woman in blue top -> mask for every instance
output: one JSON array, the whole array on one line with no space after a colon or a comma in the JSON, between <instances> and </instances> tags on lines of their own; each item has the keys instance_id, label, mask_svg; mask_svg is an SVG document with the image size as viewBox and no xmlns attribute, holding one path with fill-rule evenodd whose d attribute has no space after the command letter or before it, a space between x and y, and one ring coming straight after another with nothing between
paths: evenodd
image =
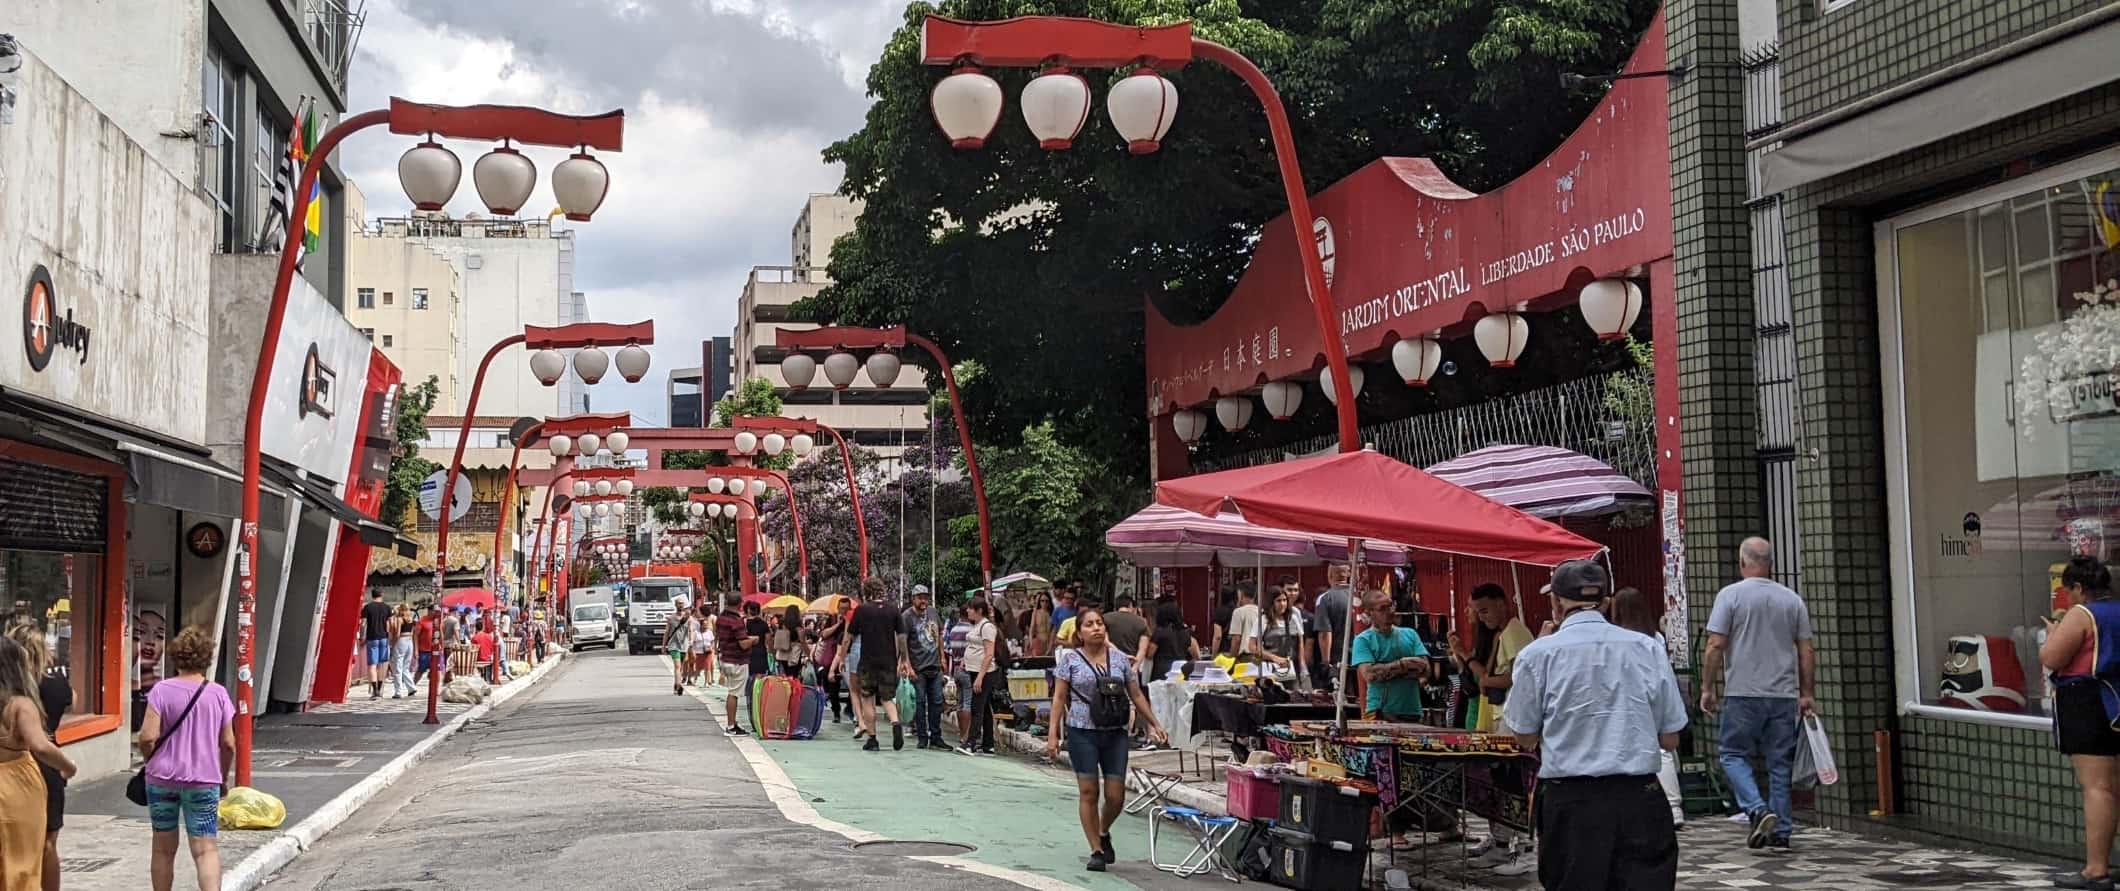
<instances>
[{"instance_id":1,"label":"woman in blue top","mask_svg":"<svg viewBox=\"0 0 2120 891\"><path fill-rule=\"evenodd\" d=\"M1102 872L1116 860L1109 830L1122 811L1126 797L1129 709L1137 710L1155 741L1168 740L1156 720L1130 659L1110 646L1101 609L1084 606L1076 616L1076 647L1063 651L1054 669L1053 702L1066 704L1067 748L1078 786L1078 818L1092 849L1086 868ZM1048 730L1047 757L1056 759L1060 745L1057 719Z\"/></svg>"}]
</instances>

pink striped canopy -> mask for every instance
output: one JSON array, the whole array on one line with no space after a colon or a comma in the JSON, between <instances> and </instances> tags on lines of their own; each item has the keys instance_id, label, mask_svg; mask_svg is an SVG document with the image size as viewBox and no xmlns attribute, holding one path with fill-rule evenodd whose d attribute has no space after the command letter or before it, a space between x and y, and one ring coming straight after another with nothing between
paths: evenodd
<instances>
[{"instance_id":1,"label":"pink striped canopy","mask_svg":"<svg viewBox=\"0 0 2120 891\"><path fill-rule=\"evenodd\" d=\"M1611 466L1581 453L1551 446L1502 444L1483 448L1427 468L1429 474L1539 518L1611 514L1634 505L1654 505L1652 493Z\"/></svg>"},{"instance_id":2,"label":"pink striped canopy","mask_svg":"<svg viewBox=\"0 0 2120 891\"><path fill-rule=\"evenodd\" d=\"M1346 539L1253 525L1229 510L1212 517L1160 504L1152 504L1107 530L1106 539L1109 548L1139 566L1205 566L1216 560L1227 566L1300 566L1347 560ZM1366 538L1363 545L1363 559L1370 564L1390 566L1405 565L1409 559L1407 546Z\"/></svg>"}]
</instances>

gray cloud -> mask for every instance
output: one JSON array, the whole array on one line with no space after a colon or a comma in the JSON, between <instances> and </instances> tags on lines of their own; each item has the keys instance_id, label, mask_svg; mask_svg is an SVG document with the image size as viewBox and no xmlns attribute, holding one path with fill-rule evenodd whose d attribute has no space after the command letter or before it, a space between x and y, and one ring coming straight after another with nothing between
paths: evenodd
<instances>
[{"instance_id":1,"label":"gray cloud","mask_svg":"<svg viewBox=\"0 0 2120 891\"><path fill-rule=\"evenodd\" d=\"M567 74L559 79L614 107L652 91L703 107L716 125L748 132L799 132L831 139L846 134L849 121L858 122L866 102L842 77L837 51L807 34L775 28L760 18L685 0L644 0L618 8L606 0L532 0L510 3L465 3L458 0L403 0L403 10L415 20L472 35L506 41L519 52L515 63Z\"/></svg>"}]
</instances>

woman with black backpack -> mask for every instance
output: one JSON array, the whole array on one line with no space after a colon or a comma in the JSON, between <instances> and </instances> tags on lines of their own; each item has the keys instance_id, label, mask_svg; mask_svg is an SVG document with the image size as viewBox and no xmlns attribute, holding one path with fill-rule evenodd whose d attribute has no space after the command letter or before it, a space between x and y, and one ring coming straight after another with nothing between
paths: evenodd
<instances>
[{"instance_id":1,"label":"woman with black backpack","mask_svg":"<svg viewBox=\"0 0 2120 891\"><path fill-rule=\"evenodd\" d=\"M1137 708L1152 739L1162 743L1168 738L1155 717L1131 659L1110 646L1102 609L1086 606L1076 615L1076 646L1062 653L1054 671L1053 699L1056 710L1065 703L1066 745L1078 787L1078 816L1091 850L1086 869L1103 872L1116 858L1109 830L1122 811L1127 796L1126 781L1129 750L1128 728ZM1047 758L1057 758L1060 746L1060 719L1057 713L1048 730Z\"/></svg>"}]
</instances>

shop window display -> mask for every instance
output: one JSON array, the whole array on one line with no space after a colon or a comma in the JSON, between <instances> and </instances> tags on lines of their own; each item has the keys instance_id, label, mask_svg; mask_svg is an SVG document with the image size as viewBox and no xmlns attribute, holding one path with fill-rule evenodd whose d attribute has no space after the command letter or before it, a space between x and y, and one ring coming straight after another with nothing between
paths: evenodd
<instances>
[{"instance_id":1,"label":"shop window display","mask_svg":"<svg viewBox=\"0 0 2120 891\"><path fill-rule=\"evenodd\" d=\"M1914 640L1900 643L1898 659L1911 660L1920 703L1966 710L2048 717L2052 706L2036 659L2043 621L2069 606L2056 592L2060 568L2071 555L2120 556L2120 406L2113 384L2120 357L2120 164L2100 164L2102 171L1976 196L1880 224L1880 261L1885 299L1897 303L1899 367L1895 369L1903 398L1896 410L1904 438L1904 500L1894 506L1905 549L1898 557L1912 609Z\"/></svg>"},{"instance_id":2,"label":"shop window display","mask_svg":"<svg viewBox=\"0 0 2120 891\"><path fill-rule=\"evenodd\" d=\"M68 716L92 714L101 700L101 662L99 653L102 580L99 576L103 558L98 554L0 550L0 602L6 603L10 612L33 615L44 629L55 663L54 670L67 677L75 695Z\"/></svg>"}]
</instances>

